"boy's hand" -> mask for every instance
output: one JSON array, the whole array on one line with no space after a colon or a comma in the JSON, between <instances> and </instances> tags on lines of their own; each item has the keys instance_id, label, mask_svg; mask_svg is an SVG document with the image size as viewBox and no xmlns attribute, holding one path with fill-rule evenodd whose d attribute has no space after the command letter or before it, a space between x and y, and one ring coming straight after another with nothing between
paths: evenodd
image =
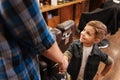
<instances>
[{"instance_id":1,"label":"boy's hand","mask_svg":"<svg viewBox=\"0 0 120 80\"><path fill-rule=\"evenodd\" d=\"M98 73L96 75L96 78L97 76L96 80L103 80L104 76L102 74Z\"/></svg>"},{"instance_id":2,"label":"boy's hand","mask_svg":"<svg viewBox=\"0 0 120 80\"><path fill-rule=\"evenodd\" d=\"M66 56L63 57L68 61L68 57Z\"/></svg>"}]
</instances>

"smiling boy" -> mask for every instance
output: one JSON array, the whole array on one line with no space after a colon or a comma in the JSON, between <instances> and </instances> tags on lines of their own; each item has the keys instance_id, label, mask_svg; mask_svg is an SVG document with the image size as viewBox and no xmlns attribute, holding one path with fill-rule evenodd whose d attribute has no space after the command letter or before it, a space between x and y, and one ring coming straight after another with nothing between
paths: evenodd
<instances>
[{"instance_id":1,"label":"smiling boy","mask_svg":"<svg viewBox=\"0 0 120 80\"><path fill-rule=\"evenodd\" d=\"M80 35L80 39L75 41L73 41L73 42L65 52L65 57L66 55L69 61L69 65L67 71L71 76L71 79L74 80L93 80L93 79L97 72L99 64L101 63L99 62L103 62L105 65L104 69L100 72L102 73L97 74L97 76L98 80L102 80L103 77L108 73L111 68L113 63L113 59L107 54L101 51L98 47L97 43L98 43L103 39L104 39L107 33L107 29L105 25L102 22L94 20L95 21L92 21L88 22L83 30Z\"/></svg>"}]
</instances>

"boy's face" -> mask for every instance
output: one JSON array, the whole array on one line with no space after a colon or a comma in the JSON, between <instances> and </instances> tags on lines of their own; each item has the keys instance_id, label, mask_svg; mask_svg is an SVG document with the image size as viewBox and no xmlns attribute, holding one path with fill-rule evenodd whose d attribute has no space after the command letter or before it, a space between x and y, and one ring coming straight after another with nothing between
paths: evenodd
<instances>
[{"instance_id":1,"label":"boy's face","mask_svg":"<svg viewBox=\"0 0 120 80\"><path fill-rule=\"evenodd\" d=\"M95 43L97 42L95 41L99 39L97 38L95 38L95 30L92 26L86 25L84 29L81 33L80 37L80 41L83 42L83 45L88 47L91 46Z\"/></svg>"}]
</instances>

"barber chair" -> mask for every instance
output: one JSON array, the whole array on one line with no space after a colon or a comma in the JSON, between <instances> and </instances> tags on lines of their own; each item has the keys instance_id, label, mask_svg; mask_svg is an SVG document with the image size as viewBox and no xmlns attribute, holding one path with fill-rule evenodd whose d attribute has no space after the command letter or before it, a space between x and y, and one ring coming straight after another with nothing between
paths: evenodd
<instances>
[{"instance_id":1,"label":"barber chair","mask_svg":"<svg viewBox=\"0 0 120 80\"><path fill-rule=\"evenodd\" d=\"M81 32L83 30L87 22L91 21L92 20L98 20L102 22L106 25L108 29L108 33L112 34L111 35L115 34L118 30L118 29L120 26L120 4L117 4L112 1L114 0L107 0L106 2L101 5L101 7L94 10L90 12L83 12L80 17L79 26L78 24L78 28Z\"/></svg>"},{"instance_id":2,"label":"barber chair","mask_svg":"<svg viewBox=\"0 0 120 80\"><path fill-rule=\"evenodd\" d=\"M82 31L87 23L88 22L92 20L98 20L102 22L107 26L108 32L108 33L112 35L116 33L118 30L120 26L120 3L118 4L113 2L113 0L106 0L101 6L101 7L94 10L90 12L86 12L82 13L79 24L78 28L81 32ZM107 48L110 44L108 40L107 39L103 39L100 43L98 43L99 48Z\"/></svg>"},{"instance_id":3,"label":"barber chair","mask_svg":"<svg viewBox=\"0 0 120 80\"><path fill-rule=\"evenodd\" d=\"M70 20L66 21L60 24L58 24L57 28L49 28L49 30L52 34L54 38L57 42L60 47L60 49L64 52L68 47L73 40L73 38L72 38L74 35L75 22L73 20ZM41 76L41 80L67 80L67 74L60 74L59 72L59 68L58 64L41 55L37 57L39 58L38 59L40 67Z\"/></svg>"},{"instance_id":4,"label":"barber chair","mask_svg":"<svg viewBox=\"0 0 120 80\"><path fill-rule=\"evenodd\" d=\"M76 26L74 21L72 20L68 20L64 22L60 24L59 23L57 27L60 31L61 29L62 35L61 39L59 45L59 46L63 53L67 48L68 48L70 44L73 40L73 37L75 33L75 26Z\"/></svg>"}]
</instances>

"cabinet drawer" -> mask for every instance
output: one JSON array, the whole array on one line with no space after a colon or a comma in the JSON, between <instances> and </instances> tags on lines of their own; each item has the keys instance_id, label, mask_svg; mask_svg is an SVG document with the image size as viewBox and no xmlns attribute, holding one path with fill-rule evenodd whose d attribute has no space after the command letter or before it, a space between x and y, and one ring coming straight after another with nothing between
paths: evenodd
<instances>
[{"instance_id":1,"label":"cabinet drawer","mask_svg":"<svg viewBox=\"0 0 120 80\"><path fill-rule=\"evenodd\" d=\"M48 20L48 25L51 27L55 28L60 22L60 16L55 16L49 19Z\"/></svg>"}]
</instances>

